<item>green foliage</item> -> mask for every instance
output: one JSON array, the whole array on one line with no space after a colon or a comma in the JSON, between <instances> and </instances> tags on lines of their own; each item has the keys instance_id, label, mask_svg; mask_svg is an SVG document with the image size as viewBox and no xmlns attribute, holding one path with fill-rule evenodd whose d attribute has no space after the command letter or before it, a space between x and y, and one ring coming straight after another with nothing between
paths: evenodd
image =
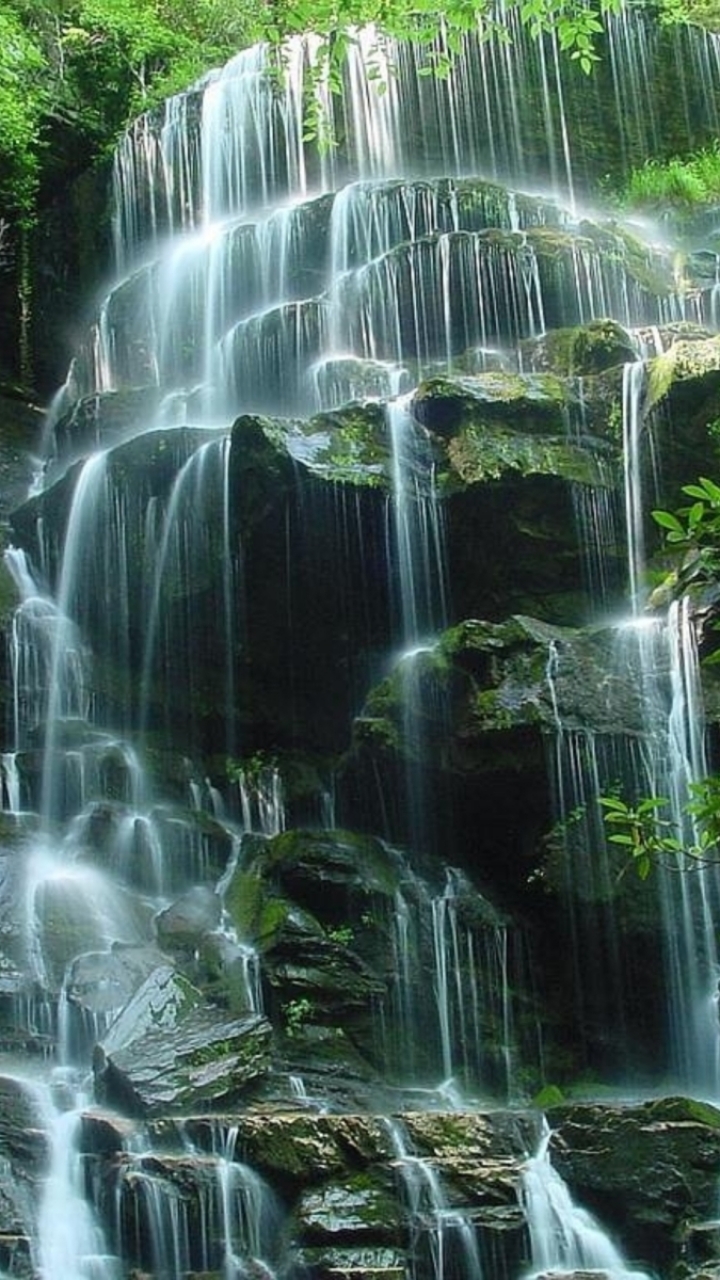
<instances>
[{"instance_id":1,"label":"green foliage","mask_svg":"<svg viewBox=\"0 0 720 1280\"><path fill-rule=\"evenodd\" d=\"M14 218L31 218L42 180L51 187L55 170L64 166L70 173L103 154L135 115L193 80L263 34L261 11L248 0L0 0L0 198L3 210Z\"/></svg>"},{"instance_id":2,"label":"green foliage","mask_svg":"<svg viewBox=\"0 0 720 1280\"><path fill-rule=\"evenodd\" d=\"M543 1111L554 1106L562 1105L566 1100L565 1096L561 1088L554 1084L545 1084L535 1095L532 1100L532 1104Z\"/></svg>"},{"instance_id":3,"label":"green foliage","mask_svg":"<svg viewBox=\"0 0 720 1280\"><path fill-rule=\"evenodd\" d=\"M250 787L257 788L267 775L278 768L278 760L274 754L258 751L241 758L227 757L225 761L225 773L229 781L233 783L242 783Z\"/></svg>"},{"instance_id":4,"label":"green foliage","mask_svg":"<svg viewBox=\"0 0 720 1280\"><path fill-rule=\"evenodd\" d=\"M612 830L607 839L627 851L628 861L623 871L632 866L642 880L646 880L654 866L661 865L672 870L687 871L717 864L720 860L720 775L711 775L689 785L689 799L685 809L686 816L692 820L693 836L692 840L680 840L671 814L669 800L663 797L645 797L633 804L617 796L600 797L605 824Z\"/></svg>"},{"instance_id":5,"label":"green foliage","mask_svg":"<svg viewBox=\"0 0 720 1280\"><path fill-rule=\"evenodd\" d=\"M286 1035L291 1039L300 1037L309 1021L314 1013L314 1004L308 997L298 997L287 1002L283 1007L283 1013Z\"/></svg>"},{"instance_id":6,"label":"green foliage","mask_svg":"<svg viewBox=\"0 0 720 1280\"><path fill-rule=\"evenodd\" d=\"M33 207L38 183L41 152L41 121L50 101L44 79L44 62L42 54L8 0L0 0L0 205L5 213L26 219Z\"/></svg>"},{"instance_id":7,"label":"green foliage","mask_svg":"<svg viewBox=\"0 0 720 1280\"><path fill-rule=\"evenodd\" d=\"M675 157L665 161L651 159L631 172L625 185L615 198L622 207L666 210L668 206L680 208L696 207L715 203L720 197L720 148L716 145L683 158Z\"/></svg>"},{"instance_id":8,"label":"green foliage","mask_svg":"<svg viewBox=\"0 0 720 1280\"><path fill-rule=\"evenodd\" d=\"M683 486L682 492L693 501L673 512L661 509L652 511L653 518L664 534L666 545L684 554L683 564L678 574L678 588L683 591L691 581L711 579L720 574L720 486L710 478L700 477L697 482Z\"/></svg>"},{"instance_id":9,"label":"green foliage","mask_svg":"<svg viewBox=\"0 0 720 1280\"><path fill-rule=\"evenodd\" d=\"M352 927L348 925L341 925L332 927L326 930L328 939L340 946L347 947L351 946L354 940L354 931Z\"/></svg>"}]
</instances>

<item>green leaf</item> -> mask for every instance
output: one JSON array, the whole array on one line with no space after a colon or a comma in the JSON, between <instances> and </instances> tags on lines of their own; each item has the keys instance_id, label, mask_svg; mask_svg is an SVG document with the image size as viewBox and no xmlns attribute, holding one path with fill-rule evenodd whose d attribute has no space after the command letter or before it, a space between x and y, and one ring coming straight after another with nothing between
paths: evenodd
<instances>
[{"instance_id":1,"label":"green leaf","mask_svg":"<svg viewBox=\"0 0 720 1280\"><path fill-rule=\"evenodd\" d=\"M676 515L666 510L653 510L651 514L656 523L664 528L680 534L685 535L684 527Z\"/></svg>"}]
</instances>

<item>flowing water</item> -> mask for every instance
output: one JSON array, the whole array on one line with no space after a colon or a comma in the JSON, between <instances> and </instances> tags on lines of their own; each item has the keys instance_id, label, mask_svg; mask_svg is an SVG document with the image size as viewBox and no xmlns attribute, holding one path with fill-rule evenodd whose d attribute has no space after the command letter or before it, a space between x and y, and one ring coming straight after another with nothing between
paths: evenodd
<instances>
[{"instance_id":1,"label":"flowing water","mask_svg":"<svg viewBox=\"0 0 720 1280\"><path fill-rule=\"evenodd\" d=\"M531 1275L536 1276L558 1273L599 1272L616 1280L642 1280L644 1273L630 1269L619 1250L594 1216L574 1202L567 1186L551 1164L548 1151L552 1135L547 1123L536 1155L527 1162L523 1176L521 1194L527 1217L531 1254Z\"/></svg>"}]
</instances>

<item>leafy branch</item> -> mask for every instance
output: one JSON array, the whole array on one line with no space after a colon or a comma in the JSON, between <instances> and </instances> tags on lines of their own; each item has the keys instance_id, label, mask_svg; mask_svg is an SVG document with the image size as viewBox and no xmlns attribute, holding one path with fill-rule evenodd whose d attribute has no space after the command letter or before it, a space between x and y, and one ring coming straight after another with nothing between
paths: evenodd
<instances>
[{"instance_id":1,"label":"leafy branch","mask_svg":"<svg viewBox=\"0 0 720 1280\"><path fill-rule=\"evenodd\" d=\"M624 850L629 858L619 875L632 868L642 880L646 880L655 865L674 871L696 870L720 864L720 776L711 775L689 785L689 797L684 813L692 820L693 836L691 840L680 839L667 797L645 797L632 804L617 796L599 797L605 824L610 830L608 841Z\"/></svg>"},{"instance_id":2,"label":"leafy branch","mask_svg":"<svg viewBox=\"0 0 720 1280\"><path fill-rule=\"evenodd\" d=\"M683 583L698 577L709 578L717 576L720 572L720 486L707 477L702 477L696 482L682 487L682 493L693 499L692 503L679 507L676 511L654 510L651 516L663 531L666 545L684 553L678 579Z\"/></svg>"}]
</instances>

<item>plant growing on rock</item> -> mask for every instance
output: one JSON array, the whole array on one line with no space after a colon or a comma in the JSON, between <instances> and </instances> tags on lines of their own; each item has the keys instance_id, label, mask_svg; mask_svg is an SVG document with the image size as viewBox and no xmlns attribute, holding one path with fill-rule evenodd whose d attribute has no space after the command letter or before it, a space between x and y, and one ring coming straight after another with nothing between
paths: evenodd
<instances>
[{"instance_id":1,"label":"plant growing on rock","mask_svg":"<svg viewBox=\"0 0 720 1280\"><path fill-rule=\"evenodd\" d=\"M284 1026L286 1035L291 1039L299 1038L302 1034L314 1012L314 1006L312 1000L307 997L298 997L287 1002L283 1007Z\"/></svg>"}]
</instances>

